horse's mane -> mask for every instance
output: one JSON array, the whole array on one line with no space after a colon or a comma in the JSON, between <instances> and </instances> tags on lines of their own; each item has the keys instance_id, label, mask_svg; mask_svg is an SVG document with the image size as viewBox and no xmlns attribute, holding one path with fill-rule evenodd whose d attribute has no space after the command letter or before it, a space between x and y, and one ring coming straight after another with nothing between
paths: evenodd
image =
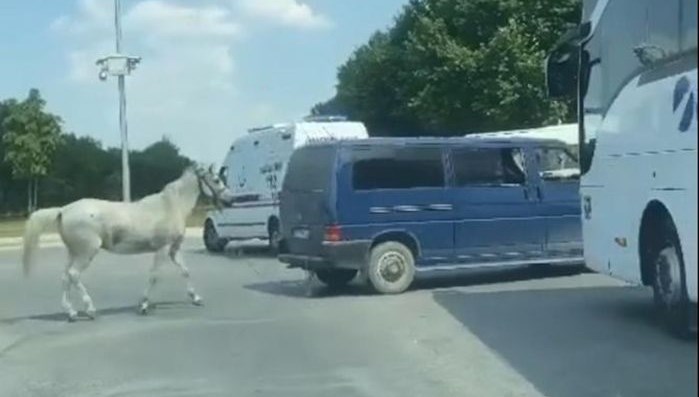
<instances>
[{"instance_id":1,"label":"horse's mane","mask_svg":"<svg viewBox=\"0 0 699 397\"><path fill-rule=\"evenodd\" d=\"M196 177L193 166L188 166L183 172L180 177L166 184L160 192L146 196L138 201L144 204L148 204L162 200L165 201L166 205L180 207L182 189L185 185L185 182L190 178L195 179Z\"/></svg>"}]
</instances>

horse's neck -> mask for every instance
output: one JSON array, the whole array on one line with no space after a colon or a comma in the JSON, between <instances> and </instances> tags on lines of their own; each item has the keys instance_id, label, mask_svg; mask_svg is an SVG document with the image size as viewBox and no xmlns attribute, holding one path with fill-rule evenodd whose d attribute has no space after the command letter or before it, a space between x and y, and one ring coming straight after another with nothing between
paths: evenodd
<instances>
[{"instance_id":1,"label":"horse's neck","mask_svg":"<svg viewBox=\"0 0 699 397\"><path fill-rule=\"evenodd\" d=\"M194 175L186 174L184 176L166 187L162 193L167 201L181 216L186 217L191 213L197 201L199 194L199 188L197 179Z\"/></svg>"}]
</instances>

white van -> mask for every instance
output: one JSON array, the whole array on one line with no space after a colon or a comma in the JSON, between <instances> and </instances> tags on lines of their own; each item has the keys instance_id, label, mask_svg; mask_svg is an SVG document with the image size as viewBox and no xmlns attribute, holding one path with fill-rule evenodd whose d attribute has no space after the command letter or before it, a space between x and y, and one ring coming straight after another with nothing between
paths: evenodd
<instances>
[{"instance_id":1,"label":"white van","mask_svg":"<svg viewBox=\"0 0 699 397\"><path fill-rule=\"evenodd\" d=\"M235 198L230 207L208 213L204 226L204 240L206 248L213 252L221 252L230 241L252 240L259 239L268 241L271 249L278 250L280 241L279 235L278 195L289 158L295 149L308 144L330 140L368 138L368 132L361 122L351 122L340 116L322 116L320 117L308 117L301 122L275 125L250 129L248 134L237 139L230 148L221 168L220 174L227 185L235 194Z\"/></svg>"},{"instance_id":2,"label":"white van","mask_svg":"<svg viewBox=\"0 0 699 397\"><path fill-rule=\"evenodd\" d=\"M579 177L580 174L578 154L579 150L578 139L579 129L577 123L570 123L536 128L472 134L468 135L469 137L484 138L500 138L505 139L514 137L521 138L556 140L565 144L567 148L567 155L561 156L560 150L549 151L545 150L539 154L539 161L544 161L550 164L556 164L555 170L546 171L546 175L550 177L557 176L567 178L574 176Z\"/></svg>"},{"instance_id":3,"label":"white van","mask_svg":"<svg viewBox=\"0 0 699 397\"><path fill-rule=\"evenodd\" d=\"M578 132L579 134L578 124L572 123L570 124L562 124L536 128L512 130L507 131L491 132L473 134L467 135L470 137L495 138L507 138L514 137L521 138L544 139L549 139L558 140L563 142L572 149L577 148L578 142Z\"/></svg>"}]
</instances>

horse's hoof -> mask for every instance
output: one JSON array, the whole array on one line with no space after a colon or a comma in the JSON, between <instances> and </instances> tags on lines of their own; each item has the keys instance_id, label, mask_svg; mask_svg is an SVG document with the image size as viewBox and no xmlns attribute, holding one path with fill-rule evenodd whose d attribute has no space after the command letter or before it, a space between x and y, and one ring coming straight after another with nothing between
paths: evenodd
<instances>
[{"instance_id":1,"label":"horse's hoof","mask_svg":"<svg viewBox=\"0 0 699 397\"><path fill-rule=\"evenodd\" d=\"M90 309L92 310L86 310L85 315L91 320L95 320L97 316L97 313L95 309Z\"/></svg>"},{"instance_id":2,"label":"horse's hoof","mask_svg":"<svg viewBox=\"0 0 699 397\"><path fill-rule=\"evenodd\" d=\"M197 295L192 298L192 304L196 306L203 306L203 299L199 296Z\"/></svg>"},{"instance_id":3,"label":"horse's hoof","mask_svg":"<svg viewBox=\"0 0 699 397\"><path fill-rule=\"evenodd\" d=\"M77 321L78 314L76 313L78 312L70 312L72 313L68 313L67 317L67 321L70 323Z\"/></svg>"},{"instance_id":4,"label":"horse's hoof","mask_svg":"<svg viewBox=\"0 0 699 397\"><path fill-rule=\"evenodd\" d=\"M149 311L150 307L149 303L146 301L142 301L139 307L139 313L142 315L147 315Z\"/></svg>"}]
</instances>

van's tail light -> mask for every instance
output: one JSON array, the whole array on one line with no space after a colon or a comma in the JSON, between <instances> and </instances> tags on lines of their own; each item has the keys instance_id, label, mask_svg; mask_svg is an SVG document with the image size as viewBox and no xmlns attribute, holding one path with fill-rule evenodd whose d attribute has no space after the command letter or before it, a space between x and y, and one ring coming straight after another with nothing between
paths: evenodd
<instances>
[{"instance_id":1,"label":"van's tail light","mask_svg":"<svg viewBox=\"0 0 699 397\"><path fill-rule=\"evenodd\" d=\"M342 241L343 235L342 237L342 232L341 227L336 225L326 226L324 236L324 240L328 242L337 242Z\"/></svg>"}]
</instances>

